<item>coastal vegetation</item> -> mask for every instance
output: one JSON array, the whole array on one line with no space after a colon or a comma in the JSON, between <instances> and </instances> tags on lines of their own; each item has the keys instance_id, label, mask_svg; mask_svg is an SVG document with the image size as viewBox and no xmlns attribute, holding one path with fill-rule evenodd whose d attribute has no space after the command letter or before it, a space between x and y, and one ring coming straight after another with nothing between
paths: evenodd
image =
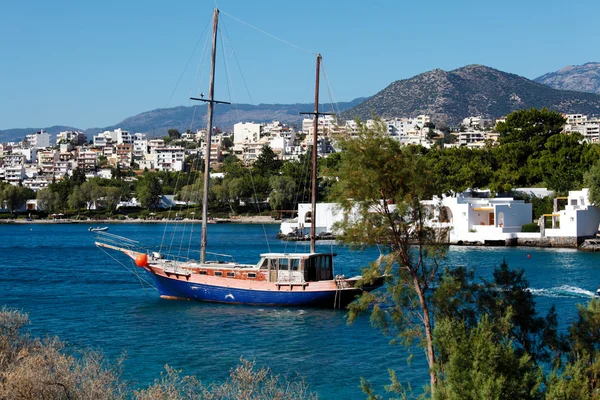
<instances>
[{"instance_id":1,"label":"coastal vegetation","mask_svg":"<svg viewBox=\"0 0 600 400\"><path fill-rule=\"evenodd\" d=\"M343 235L338 239L355 248L378 246L381 256L364 269L361 284L367 285L375 278L385 276L386 290L366 292L349 307L348 322L353 323L360 314L367 313L373 326L380 328L391 341L423 354L427 362L430 379L426 394L433 399L541 399L567 398L598 399L597 384L600 349L600 302L596 299L578 309L578 317L565 334L558 331L556 310L552 306L545 316L539 316L523 270L511 270L505 261L495 269L491 280L476 278L473 269L443 265L446 247L445 232L433 230L424 223L428 210L420 203L439 190L433 182L431 168L419 153L410 148L401 148L377 126L370 128L361 123L357 137L342 140L343 153L336 169L329 172L338 178L330 192L348 216L341 224ZM517 144L523 161L534 163L547 148L546 143L556 135L548 132L560 125L562 119L552 113L533 111L507 119L503 140ZM386 394L412 398L411 384L399 382L394 372L390 371L390 384L385 387ZM366 380L361 386L370 399L383 398Z\"/></svg>"},{"instance_id":2,"label":"coastal vegetation","mask_svg":"<svg viewBox=\"0 0 600 400\"><path fill-rule=\"evenodd\" d=\"M49 338L41 339L31 336L26 329L30 322L27 314L3 307L0 311L0 399L95 400L131 399L140 400L217 399L281 399L304 400L315 399L316 395L308 390L308 385L301 379L290 379L276 375L266 367L257 367L255 362L241 358L239 364L230 371L227 381L203 383L193 377L182 375L180 371L167 366L161 376L146 388L136 388L122 379L122 359L111 362L98 352L90 350L74 350L57 338Z\"/></svg>"}]
</instances>

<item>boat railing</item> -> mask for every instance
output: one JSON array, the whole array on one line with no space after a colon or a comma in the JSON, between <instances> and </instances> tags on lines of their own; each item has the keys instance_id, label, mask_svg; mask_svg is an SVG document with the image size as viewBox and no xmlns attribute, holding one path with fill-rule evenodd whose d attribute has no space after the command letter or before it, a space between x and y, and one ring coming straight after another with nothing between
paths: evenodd
<instances>
[{"instance_id":1,"label":"boat railing","mask_svg":"<svg viewBox=\"0 0 600 400\"><path fill-rule=\"evenodd\" d=\"M132 251L141 252L146 252L139 244L139 242L128 238L113 234L101 231L97 231L96 244L107 245Z\"/></svg>"}]
</instances>

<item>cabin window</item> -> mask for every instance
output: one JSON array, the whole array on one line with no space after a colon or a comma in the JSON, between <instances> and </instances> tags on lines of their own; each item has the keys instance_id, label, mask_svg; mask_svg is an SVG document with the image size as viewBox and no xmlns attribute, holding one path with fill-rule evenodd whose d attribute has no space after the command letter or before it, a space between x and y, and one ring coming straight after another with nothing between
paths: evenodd
<instances>
[{"instance_id":1,"label":"cabin window","mask_svg":"<svg viewBox=\"0 0 600 400\"><path fill-rule=\"evenodd\" d=\"M198 274L203 275L207 275L207 271L202 270L198 272L200 273Z\"/></svg>"},{"instance_id":2,"label":"cabin window","mask_svg":"<svg viewBox=\"0 0 600 400\"><path fill-rule=\"evenodd\" d=\"M279 261L279 270L288 270L289 268L289 259L285 258L280 258Z\"/></svg>"},{"instance_id":3,"label":"cabin window","mask_svg":"<svg viewBox=\"0 0 600 400\"><path fill-rule=\"evenodd\" d=\"M290 259L290 270L294 271L298 271L299 267L299 259Z\"/></svg>"},{"instance_id":4,"label":"cabin window","mask_svg":"<svg viewBox=\"0 0 600 400\"><path fill-rule=\"evenodd\" d=\"M222 277L223 275L224 274L220 271L215 271L214 274L214 276Z\"/></svg>"},{"instance_id":5,"label":"cabin window","mask_svg":"<svg viewBox=\"0 0 600 400\"><path fill-rule=\"evenodd\" d=\"M256 273L248 273L247 277L253 279L251 278L256 278Z\"/></svg>"},{"instance_id":6,"label":"cabin window","mask_svg":"<svg viewBox=\"0 0 600 400\"><path fill-rule=\"evenodd\" d=\"M235 277L235 273L233 272L227 272L227 277L231 277L231 278Z\"/></svg>"},{"instance_id":7,"label":"cabin window","mask_svg":"<svg viewBox=\"0 0 600 400\"><path fill-rule=\"evenodd\" d=\"M269 267L269 259L266 258L265 257L260 265L260 269L268 269Z\"/></svg>"}]
</instances>

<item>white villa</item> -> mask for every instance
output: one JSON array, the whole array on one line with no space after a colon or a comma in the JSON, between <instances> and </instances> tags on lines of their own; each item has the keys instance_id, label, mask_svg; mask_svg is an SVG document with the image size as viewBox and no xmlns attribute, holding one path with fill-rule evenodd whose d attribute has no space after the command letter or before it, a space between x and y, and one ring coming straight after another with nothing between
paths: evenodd
<instances>
[{"instance_id":1,"label":"white villa","mask_svg":"<svg viewBox=\"0 0 600 400\"><path fill-rule=\"evenodd\" d=\"M489 198L473 197L468 191L454 196L445 196L441 198L436 197L432 200L424 201L423 204L430 209L432 217L430 223L432 227L449 229L449 242L453 243L497 241L512 238L514 234L521 232L521 226L532 222L532 205L521 200L516 200L512 198Z\"/></svg>"},{"instance_id":2,"label":"white villa","mask_svg":"<svg viewBox=\"0 0 600 400\"><path fill-rule=\"evenodd\" d=\"M541 227L540 232L521 232L523 225L532 223L532 204L512 198L485 198L476 196L466 192L422 202L430 211L429 225L435 228L447 228L449 232L449 244L460 244L533 245L576 247L580 239L595 237L600 225L600 209L590 204L588 197L589 189L569 192L569 196L557 200L566 200L566 206L560 212L555 201L555 211L540 218L538 223ZM343 212L336 203L317 203L316 228L317 235L324 233L335 233L333 225L344 218ZM280 230L282 234L289 234L298 230L304 235L309 234L312 222L311 205L303 202L298 208L298 218L283 221Z\"/></svg>"}]
</instances>

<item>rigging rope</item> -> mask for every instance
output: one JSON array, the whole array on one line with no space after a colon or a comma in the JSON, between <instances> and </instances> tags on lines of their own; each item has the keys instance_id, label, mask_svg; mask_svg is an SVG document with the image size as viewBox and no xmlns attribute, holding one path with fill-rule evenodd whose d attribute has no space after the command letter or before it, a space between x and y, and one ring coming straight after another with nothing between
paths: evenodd
<instances>
[{"instance_id":1,"label":"rigging rope","mask_svg":"<svg viewBox=\"0 0 600 400\"><path fill-rule=\"evenodd\" d=\"M111 254L101 247L97 247L115 261L137 277L143 289L145 289L145 287L143 283L145 283L150 287L151 287L157 291L159 290L139 275L136 271L129 268Z\"/></svg>"},{"instance_id":2,"label":"rigging rope","mask_svg":"<svg viewBox=\"0 0 600 400\"><path fill-rule=\"evenodd\" d=\"M315 52L310 51L290 42L280 38L263 30L248 23L222 10L220 10L221 13L226 15L241 23L246 25L253 29L254 29L270 37L283 43L293 47L309 54L316 55L318 54Z\"/></svg>"}]
</instances>

